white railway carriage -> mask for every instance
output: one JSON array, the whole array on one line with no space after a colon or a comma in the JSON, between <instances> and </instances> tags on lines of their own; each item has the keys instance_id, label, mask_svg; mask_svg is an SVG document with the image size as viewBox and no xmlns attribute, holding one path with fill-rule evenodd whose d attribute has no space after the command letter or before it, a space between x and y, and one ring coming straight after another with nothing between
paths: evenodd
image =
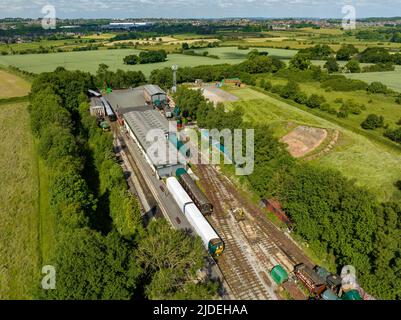
<instances>
[{"instance_id":1,"label":"white railway carriage","mask_svg":"<svg viewBox=\"0 0 401 320\"><path fill-rule=\"evenodd\" d=\"M117 118L109 102L103 97L100 98L100 99L104 106L106 115L107 115L110 121L112 121L112 122L117 120Z\"/></svg>"},{"instance_id":2,"label":"white railway carriage","mask_svg":"<svg viewBox=\"0 0 401 320\"><path fill-rule=\"evenodd\" d=\"M181 210L184 214L191 225L195 230L202 240L203 244L210 254L218 256L224 251L224 244L222 240L215 231L200 211L193 202L192 200L176 178L172 177L167 179L167 187L169 191L173 196L176 202Z\"/></svg>"}]
</instances>

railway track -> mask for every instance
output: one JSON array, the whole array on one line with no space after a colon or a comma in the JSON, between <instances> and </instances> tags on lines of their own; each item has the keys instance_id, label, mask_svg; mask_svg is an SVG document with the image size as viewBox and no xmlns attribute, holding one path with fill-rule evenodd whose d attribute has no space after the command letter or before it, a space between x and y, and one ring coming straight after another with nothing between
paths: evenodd
<instances>
[{"instance_id":1,"label":"railway track","mask_svg":"<svg viewBox=\"0 0 401 320\"><path fill-rule=\"evenodd\" d=\"M139 199L140 199L139 193L141 193L149 207L150 207L150 211L145 210L144 205L141 200L140 203L141 207L144 214L147 214L146 218L149 219L153 216L160 214L157 202L154 198L143 177L141 172L138 167L135 160L131 154L121 133L116 124L112 123L112 128L114 136L115 142L115 147L117 147L116 153L124 157L128 163L125 163L125 166L131 173L137 181L137 185L140 185L141 190L137 190L133 182L128 179L129 184L132 192L134 192Z\"/></svg>"},{"instance_id":2,"label":"railway track","mask_svg":"<svg viewBox=\"0 0 401 320\"><path fill-rule=\"evenodd\" d=\"M313 265L303 254L300 248L289 238L266 218L261 210L243 199L229 180L220 174L213 166L199 165L197 168L201 181L205 186L206 194L214 206L214 214L208 219L225 242L226 248L222 257L218 259L218 263L232 292L236 299L253 300L264 300L279 299L276 291L277 287L270 275L270 271L275 265L280 264L290 273L295 265L302 262L308 265ZM245 221L237 221L231 213L231 208L243 208L246 217ZM302 296L295 286L288 286L291 290L290 294L298 300Z\"/></svg>"}]
</instances>

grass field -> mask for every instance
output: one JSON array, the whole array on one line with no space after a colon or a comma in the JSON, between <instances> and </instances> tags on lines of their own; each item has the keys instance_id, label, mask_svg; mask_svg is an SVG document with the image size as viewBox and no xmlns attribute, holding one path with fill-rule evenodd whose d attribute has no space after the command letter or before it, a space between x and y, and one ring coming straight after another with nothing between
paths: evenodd
<instances>
[{"instance_id":1,"label":"grass field","mask_svg":"<svg viewBox=\"0 0 401 320\"><path fill-rule=\"evenodd\" d=\"M2 180L0 188L0 299L31 299L31 291L39 279L41 258L40 251L40 240L38 230L40 224L38 199L39 191L38 165L34 145L34 140L30 133L28 112L26 103L19 104L1 105L0 110L0 132L1 136L0 173Z\"/></svg>"},{"instance_id":2,"label":"grass field","mask_svg":"<svg viewBox=\"0 0 401 320\"><path fill-rule=\"evenodd\" d=\"M396 67L395 71L385 72L362 73L353 74L349 74L346 76L353 79L357 79L370 83L376 81L382 82L382 83L387 85L390 88L397 91L401 92L401 66L396 66Z\"/></svg>"},{"instance_id":3,"label":"grass field","mask_svg":"<svg viewBox=\"0 0 401 320\"><path fill-rule=\"evenodd\" d=\"M138 50L129 49L107 50L44 54L0 56L0 65L11 65L27 71L35 73L48 72L52 71L60 65L70 70L80 70L95 73L99 64L104 63L108 65L113 71L118 69L139 71L140 70L147 76L155 69L172 66L173 64L177 64L181 67L204 65L211 65L227 63L232 64L239 63L246 59L246 55L250 50L241 50L231 47L224 47L220 48L211 48L206 49L209 53L218 55L221 59L215 59L204 57L175 54L168 55L168 62L130 66L123 64L123 58L130 54L139 54ZM280 50L270 49L269 51L271 55L279 55L285 57L290 57L295 54L294 51Z\"/></svg>"},{"instance_id":4,"label":"grass field","mask_svg":"<svg viewBox=\"0 0 401 320\"><path fill-rule=\"evenodd\" d=\"M0 99L24 96L28 94L30 90L30 84L23 79L17 76L0 69Z\"/></svg>"},{"instance_id":5,"label":"grass field","mask_svg":"<svg viewBox=\"0 0 401 320\"><path fill-rule=\"evenodd\" d=\"M252 122L269 124L274 128L276 135L280 137L292 130L295 126L300 124L324 128L338 129L341 133L340 138L335 148L329 153L314 161L318 165L329 168L337 169L349 178L356 179L358 185L364 186L376 194L380 200L401 199L401 193L394 187L394 183L401 178L399 166L401 159L401 151L395 150L345 128L335 123L313 114L308 111L291 105L268 95L261 97L259 93L247 87L246 89L226 89L231 93L245 99L234 103L226 103L229 110L241 105L245 111L245 119ZM253 101L252 97L257 97Z\"/></svg>"},{"instance_id":6,"label":"grass field","mask_svg":"<svg viewBox=\"0 0 401 320\"><path fill-rule=\"evenodd\" d=\"M300 84L301 90L309 94L314 94L323 95L328 103L337 110L341 107L342 103L336 102L337 99L343 99L343 101L352 100L365 105L366 109L359 115L351 115L346 119L338 119L335 115L336 120L352 126L356 128L360 128L360 124L364 121L369 114L373 114L382 115L390 128L394 128L399 127L395 124L401 119L401 106L395 102L395 98L379 94L372 95L367 93L366 91L349 92L327 91L320 87L320 83L316 82L305 82ZM288 80L279 79L269 77L273 84L286 84ZM382 136L384 130L377 130L370 132L375 135Z\"/></svg>"}]
</instances>

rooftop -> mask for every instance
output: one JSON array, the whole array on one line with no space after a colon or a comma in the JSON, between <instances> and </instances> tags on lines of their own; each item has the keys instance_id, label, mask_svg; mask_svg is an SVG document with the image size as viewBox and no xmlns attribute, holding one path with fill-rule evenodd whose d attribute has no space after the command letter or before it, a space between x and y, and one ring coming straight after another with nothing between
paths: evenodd
<instances>
[{"instance_id":1,"label":"rooftop","mask_svg":"<svg viewBox=\"0 0 401 320\"><path fill-rule=\"evenodd\" d=\"M158 86L156 85L145 85L144 88L150 95L165 94L167 93Z\"/></svg>"},{"instance_id":2,"label":"rooftop","mask_svg":"<svg viewBox=\"0 0 401 320\"><path fill-rule=\"evenodd\" d=\"M156 156L157 159L151 159L153 163L156 167L161 166L175 165L178 163L185 163L184 157L180 154L172 143L166 137L170 132L169 123L157 110L152 109L148 110L143 110L131 111L123 115L124 119L135 135L144 150L149 154ZM148 141L147 136L150 131L156 129L160 129L163 133L163 140L159 139L156 141ZM162 158L159 150L166 150L166 156ZM157 149L157 153L154 153L155 148Z\"/></svg>"},{"instance_id":3,"label":"rooftop","mask_svg":"<svg viewBox=\"0 0 401 320\"><path fill-rule=\"evenodd\" d=\"M147 105L144 96L143 92L144 88L142 86L137 88L133 88L124 90L116 90L104 96L109 102L112 106L115 111L118 110L121 115L133 111L139 111L152 110L152 107Z\"/></svg>"}]
</instances>

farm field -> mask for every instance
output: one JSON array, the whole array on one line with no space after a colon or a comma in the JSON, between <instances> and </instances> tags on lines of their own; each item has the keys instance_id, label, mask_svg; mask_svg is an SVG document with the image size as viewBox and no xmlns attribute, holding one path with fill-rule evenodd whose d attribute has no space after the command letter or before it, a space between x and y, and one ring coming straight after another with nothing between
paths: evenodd
<instances>
[{"instance_id":1,"label":"farm field","mask_svg":"<svg viewBox=\"0 0 401 320\"><path fill-rule=\"evenodd\" d=\"M272 48L252 48L245 50L240 50L236 47L216 47L214 48L209 48L197 49L196 51L201 53L207 51L211 55L216 55L220 57L220 60L224 60L239 59L245 60L247 55L251 50L256 49L260 51L265 51L269 52L269 55L277 57L281 59L290 59L297 54L297 50L276 49Z\"/></svg>"},{"instance_id":2,"label":"farm field","mask_svg":"<svg viewBox=\"0 0 401 320\"><path fill-rule=\"evenodd\" d=\"M17 97L24 96L28 94L30 90L30 84L23 79L17 76L0 69L0 99Z\"/></svg>"},{"instance_id":3,"label":"farm field","mask_svg":"<svg viewBox=\"0 0 401 320\"><path fill-rule=\"evenodd\" d=\"M346 76L352 79L356 79L364 81L370 83L376 81L382 82L382 83L386 85L390 88L397 91L401 92L401 66L396 66L396 67L395 71L385 72L362 73L352 74L347 74Z\"/></svg>"},{"instance_id":4,"label":"farm field","mask_svg":"<svg viewBox=\"0 0 401 320\"><path fill-rule=\"evenodd\" d=\"M0 109L0 132L1 136L0 173L2 180L0 188L0 299L31 299L31 290L40 275L40 267L41 260L39 231L39 205L38 201L39 191L39 185L38 166L33 137L30 135L29 118L27 110L27 103L2 105Z\"/></svg>"},{"instance_id":5,"label":"farm field","mask_svg":"<svg viewBox=\"0 0 401 320\"><path fill-rule=\"evenodd\" d=\"M332 151L311 162L317 165L338 170L351 179L355 179L358 185L364 186L376 194L380 200L401 199L401 193L395 188L394 184L400 177L399 164L401 160L401 151L395 150L345 128L333 122L329 121L300 108L293 106L268 95L260 99L260 93L247 88L247 93L238 93L243 89L226 89L231 93L240 97L248 94L251 98L254 94L258 99L242 100L234 103L230 102L225 103L229 110L241 105L245 112L245 120L255 123L265 123L271 125L278 137L282 137L290 132L299 125L303 125L320 128L331 129L336 129L340 131L340 138Z\"/></svg>"},{"instance_id":6,"label":"farm field","mask_svg":"<svg viewBox=\"0 0 401 320\"><path fill-rule=\"evenodd\" d=\"M64 67L69 70L80 70L94 73L97 71L99 64L104 63L108 65L111 70L123 69L124 70L141 71L148 77L152 70L165 67L169 67L175 63L182 67L190 66L222 64L227 63L232 64L239 63L246 59L246 54L251 50L241 50L231 47L223 47L221 48L216 48L200 49L200 51L204 50L212 54L218 55L221 59L215 59L204 57L175 54L168 55L168 61L160 63L141 65L128 66L123 63L123 58L128 55L133 54L138 54L140 50L128 49L105 50L43 54L0 56L0 65L11 65L19 68L23 70L35 73L48 72L52 71L60 66ZM290 57L296 53L296 51L278 50L272 49L267 51L272 55L277 55Z\"/></svg>"}]
</instances>

